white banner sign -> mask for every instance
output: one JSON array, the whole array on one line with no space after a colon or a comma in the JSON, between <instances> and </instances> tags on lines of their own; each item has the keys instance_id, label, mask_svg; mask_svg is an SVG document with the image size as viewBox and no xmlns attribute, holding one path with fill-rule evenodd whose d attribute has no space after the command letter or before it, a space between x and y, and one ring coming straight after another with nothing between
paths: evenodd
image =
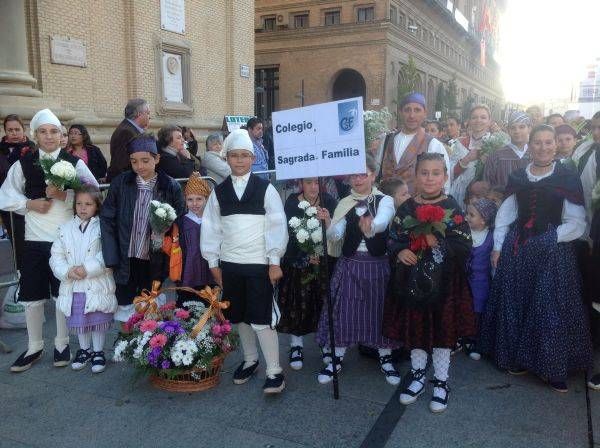
<instances>
[{"instance_id":1,"label":"white banner sign","mask_svg":"<svg viewBox=\"0 0 600 448\"><path fill-rule=\"evenodd\" d=\"M276 112L272 115L276 176L278 180L311 177L354 174L366 172L362 97L349 99Z\"/></svg>"}]
</instances>

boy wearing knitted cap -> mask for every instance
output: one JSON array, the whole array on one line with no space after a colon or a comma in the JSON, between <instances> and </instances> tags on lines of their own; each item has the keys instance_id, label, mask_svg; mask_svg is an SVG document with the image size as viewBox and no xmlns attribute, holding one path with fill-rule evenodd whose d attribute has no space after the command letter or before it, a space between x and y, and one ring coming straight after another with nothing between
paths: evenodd
<instances>
[{"instance_id":1,"label":"boy wearing knitted cap","mask_svg":"<svg viewBox=\"0 0 600 448\"><path fill-rule=\"evenodd\" d=\"M43 170L39 163L40 159L64 160L74 166L78 178L97 187L98 185L85 163L61 149L61 124L58 118L47 108L36 113L30 123L31 133L38 144L39 150L27 153L11 167L0 190L0 209L17 213L25 216L25 238L20 280L19 301L24 304L28 334L28 350L22 353L11 367L11 371L20 372L29 369L33 363L41 358L44 345L43 336L44 304L47 299L58 296L59 282L53 275L49 265L50 253L52 243L58 236L59 226L73 219L73 190L63 191L52 185L46 184ZM69 364L71 356L65 315L57 307L56 312L57 335L55 339L54 366L63 367Z\"/></svg>"},{"instance_id":2,"label":"boy wearing knitted cap","mask_svg":"<svg viewBox=\"0 0 600 448\"><path fill-rule=\"evenodd\" d=\"M141 134L129 143L128 149L132 170L125 172L112 179L100 216L103 255L106 266L113 268L113 273L116 286L116 295L119 307L115 315L116 321L126 322L134 312L133 299L144 289L151 289L152 280L162 281L164 276L162 270L152 269L152 266L162 266L164 254L152 251L150 247L151 230L149 222L150 204L152 200L170 204L179 216L183 214L185 209L183 194L179 185L173 178L156 169L159 159L156 142L152 134Z\"/></svg>"},{"instance_id":3,"label":"boy wearing knitted cap","mask_svg":"<svg viewBox=\"0 0 600 448\"><path fill-rule=\"evenodd\" d=\"M210 195L204 212L200 244L203 257L207 260L216 283L223 287L223 297L230 301L230 307L224 312L230 321L237 324L244 359L233 375L234 384L245 384L257 370L259 358L256 341L257 337L266 362L266 380L262 389L266 394L281 393L285 385L279 361L279 350L277 333L274 329L278 321L278 310L273 298L273 288L283 275L279 265L288 243L287 223L282 201L274 187L265 180L251 173L251 167L255 158L253 144L246 130L240 129L232 132L224 142L224 148L232 173Z\"/></svg>"},{"instance_id":4,"label":"boy wearing knitted cap","mask_svg":"<svg viewBox=\"0 0 600 448\"><path fill-rule=\"evenodd\" d=\"M492 200L485 198L475 198L468 204L467 209L466 220L470 226L473 243L468 263L468 279L473 301L473 305L476 317L477 331L479 333L481 315L485 312L485 307L489 294L492 274L491 255L493 248L493 226L498 206ZM464 339L463 346L470 358L477 361L482 359L475 340Z\"/></svg>"},{"instance_id":5,"label":"boy wearing knitted cap","mask_svg":"<svg viewBox=\"0 0 600 448\"><path fill-rule=\"evenodd\" d=\"M167 239L167 247L165 248L170 256L170 264L169 277L180 286L191 287L197 290L201 290L206 286L214 286L215 282L212 277L207 262L202 256L200 245L201 228L204 210L209 196L211 192L211 188L207 181L201 178L199 173L195 172L189 178L184 189L184 193L187 209L187 213L176 220ZM177 291L177 306L182 307L184 302L197 300L197 295L184 291ZM177 253L177 245L181 250Z\"/></svg>"},{"instance_id":6,"label":"boy wearing knitted cap","mask_svg":"<svg viewBox=\"0 0 600 448\"><path fill-rule=\"evenodd\" d=\"M514 111L509 115L508 126L508 132L512 141L502 148L490 154L485 161L483 175L483 179L490 183L492 189L498 188L505 189L508 181L509 175L518 169L526 167L530 161L528 150L528 146L529 134L531 130L531 119L526 113L519 111Z\"/></svg>"}]
</instances>

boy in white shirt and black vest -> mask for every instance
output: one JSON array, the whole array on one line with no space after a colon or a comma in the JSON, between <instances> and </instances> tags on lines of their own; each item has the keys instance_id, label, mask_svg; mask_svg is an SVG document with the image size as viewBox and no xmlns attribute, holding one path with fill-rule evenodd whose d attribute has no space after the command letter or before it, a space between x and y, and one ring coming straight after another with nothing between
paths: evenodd
<instances>
[{"instance_id":1,"label":"boy in white shirt and black vest","mask_svg":"<svg viewBox=\"0 0 600 448\"><path fill-rule=\"evenodd\" d=\"M33 363L41 358L44 345L43 336L44 304L47 299L58 296L59 281L55 278L49 266L50 252L53 240L58 236L59 226L73 218L73 204L74 194L72 190L62 191L55 186L46 184L44 174L39 162L40 158L48 158L65 160L74 166L79 179L98 188L96 180L83 161L61 149L61 122L49 109L44 109L35 114L30 123L31 132L38 144L39 150L28 153L11 167L0 190L0 209L17 213L25 216L25 238L20 280L19 301L25 305L26 320L28 335L28 350L22 353L11 367L11 372L21 372L29 369ZM56 313L56 331L54 355L54 366L63 367L68 365L71 358L68 332L65 315L57 308Z\"/></svg>"},{"instance_id":2,"label":"boy in white shirt and black vest","mask_svg":"<svg viewBox=\"0 0 600 448\"><path fill-rule=\"evenodd\" d=\"M278 337L275 328L278 310L273 300L273 287L282 277L280 258L284 255L288 240L286 217L281 199L274 187L265 180L251 173L251 167L255 157L252 142L246 130L235 130L224 141L224 149L232 172L210 195L204 213L200 245L203 256L208 262L215 281L223 287L223 297L231 303L225 314L233 324L237 322L244 360L234 373L234 384L245 384L255 372L258 366L257 337L266 362L266 380L262 390L268 394L279 393L286 387L279 361Z\"/></svg>"}]
</instances>

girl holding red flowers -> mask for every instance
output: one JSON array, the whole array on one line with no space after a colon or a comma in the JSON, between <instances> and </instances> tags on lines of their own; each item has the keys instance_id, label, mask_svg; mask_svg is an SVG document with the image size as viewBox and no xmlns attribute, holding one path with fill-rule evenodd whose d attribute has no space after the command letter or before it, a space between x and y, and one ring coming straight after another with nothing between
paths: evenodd
<instances>
[{"instance_id":1,"label":"girl holding red flowers","mask_svg":"<svg viewBox=\"0 0 600 448\"><path fill-rule=\"evenodd\" d=\"M384 311L383 335L401 341L411 352L411 381L401 393L400 402L406 405L414 403L425 388L428 354L432 356L434 372L433 387L430 410L435 413L444 411L447 406L449 389L447 383L451 349L462 335L474 335L475 329L472 299L468 291L465 268L472 244L469 226L465 221L460 207L453 198L444 194L444 185L448 177L446 166L442 157L437 154L427 153L418 156L416 167L417 195L404 203L397 211L391 226L388 248L393 271Z\"/></svg>"}]
</instances>

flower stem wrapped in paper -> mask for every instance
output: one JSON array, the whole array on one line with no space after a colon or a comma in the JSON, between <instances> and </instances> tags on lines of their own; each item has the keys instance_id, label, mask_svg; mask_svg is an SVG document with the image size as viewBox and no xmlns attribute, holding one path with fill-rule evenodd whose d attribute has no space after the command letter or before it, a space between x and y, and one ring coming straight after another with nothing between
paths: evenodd
<instances>
[{"instance_id":1,"label":"flower stem wrapped in paper","mask_svg":"<svg viewBox=\"0 0 600 448\"><path fill-rule=\"evenodd\" d=\"M152 200L150 204L150 215L149 219L151 230L151 248L153 252L161 251L162 249L164 235L171 226L177 217L175 209L169 203L162 203L156 200Z\"/></svg>"},{"instance_id":2,"label":"flower stem wrapped in paper","mask_svg":"<svg viewBox=\"0 0 600 448\"><path fill-rule=\"evenodd\" d=\"M322 238L322 230L321 223L316 217L317 211L316 207L310 205L309 201L301 201L297 206L303 210L303 218L292 217L288 223L297 242L298 248L307 255L309 259L316 259L324 254L324 250ZM319 264L312 262L312 273L303 278L302 284L306 284L317 278L319 274Z\"/></svg>"},{"instance_id":3,"label":"flower stem wrapped in paper","mask_svg":"<svg viewBox=\"0 0 600 448\"><path fill-rule=\"evenodd\" d=\"M83 184L81 180L77 176L75 167L69 162L59 158L55 160L51 158L41 158L39 164L44 173L45 181L47 185L52 185L62 191L69 189L75 190L81 188Z\"/></svg>"}]
</instances>

